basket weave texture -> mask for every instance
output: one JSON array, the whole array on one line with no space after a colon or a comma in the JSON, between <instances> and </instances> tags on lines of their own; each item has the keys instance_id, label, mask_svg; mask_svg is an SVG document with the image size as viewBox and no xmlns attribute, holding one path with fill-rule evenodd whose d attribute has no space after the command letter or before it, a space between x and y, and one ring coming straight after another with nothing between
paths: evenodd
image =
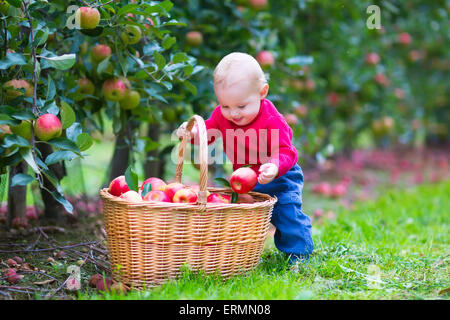
<instances>
[{"instance_id":1,"label":"basket weave texture","mask_svg":"<svg viewBox=\"0 0 450 320\"><path fill-rule=\"evenodd\" d=\"M207 203L206 198L207 191L231 196L232 190L224 188L207 188L207 140L205 124L201 117L194 115L187 124L187 132L191 131L196 121L199 129L200 145L199 155L200 163L200 188L198 202L193 204L156 202L132 203L111 195L106 188L99 190L102 201L109 256L113 270L119 266L119 272L113 274L116 280L138 288L158 285L181 274L180 267L186 263L194 270L201 270L208 274L217 272L225 278L230 276L247 272L258 264L266 239L273 207L277 199L265 194L250 192L256 202L251 204L247 203L235 204ZM181 141L174 182L181 182L184 155L188 134Z\"/></svg>"}]
</instances>

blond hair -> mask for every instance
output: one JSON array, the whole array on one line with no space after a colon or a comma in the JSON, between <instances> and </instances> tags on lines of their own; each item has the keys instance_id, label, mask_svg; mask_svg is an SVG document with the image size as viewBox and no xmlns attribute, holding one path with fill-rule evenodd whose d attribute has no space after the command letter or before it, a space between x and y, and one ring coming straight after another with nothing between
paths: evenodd
<instances>
[{"instance_id":1,"label":"blond hair","mask_svg":"<svg viewBox=\"0 0 450 320\"><path fill-rule=\"evenodd\" d=\"M238 82L246 81L257 90L260 90L267 82L266 77L261 67L255 58L248 54L239 52L234 52L223 57L216 67L213 74L214 82L214 87L220 86L227 87L233 85Z\"/></svg>"}]
</instances>

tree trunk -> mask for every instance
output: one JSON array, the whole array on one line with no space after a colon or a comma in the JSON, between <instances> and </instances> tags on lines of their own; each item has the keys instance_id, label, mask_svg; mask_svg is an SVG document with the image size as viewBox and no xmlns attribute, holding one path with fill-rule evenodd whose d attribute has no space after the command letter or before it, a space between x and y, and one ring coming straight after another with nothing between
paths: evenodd
<instances>
[{"instance_id":1,"label":"tree trunk","mask_svg":"<svg viewBox=\"0 0 450 320\"><path fill-rule=\"evenodd\" d=\"M42 188L41 193L42 199L45 207L44 210L44 217L50 221L56 223L60 223L62 218L62 214L65 210L62 204L61 204L46 190ZM66 169L64 165L60 163L56 163L48 167L54 174L59 182L66 174ZM46 159L47 156L53 152L52 147L47 144L39 144L38 148L42 154L42 158ZM56 190L52 183L43 175L43 186L52 192Z\"/></svg>"},{"instance_id":2,"label":"tree trunk","mask_svg":"<svg viewBox=\"0 0 450 320\"><path fill-rule=\"evenodd\" d=\"M21 217L25 218L26 214L26 194L27 186L21 186L19 185L11 187L13 177L17 174L21 173L26 174L27 172L27 164L25 161L21 161L15 166L11 166L10 168L8 193L7 204L7 226L9 229L12 225L12 219Z\"/></svg>"}]
</instances>

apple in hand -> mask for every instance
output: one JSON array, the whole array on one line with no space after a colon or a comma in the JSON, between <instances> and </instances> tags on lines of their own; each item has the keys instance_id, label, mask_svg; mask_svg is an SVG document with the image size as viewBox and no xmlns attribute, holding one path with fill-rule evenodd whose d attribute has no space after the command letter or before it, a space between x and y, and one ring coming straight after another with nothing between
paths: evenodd
<instances>
[{"instance_id":1,"label":"apple in hand","mask_svg":"<svg viewBox=\"0 0 450 320\"><path fill-rule=\"evenodd\" d=\"M144 196L143 201L164 202L171 202L171 200L167 194L164 191L160 190L152 190L154 191L150 191Z\"/></svg>"},{"instance_id":2,"label":"apple in hand","mask_svg":"<svg viewBox=\"0 0 450 320\"><path fill-rule=\"evenodd\" d=\"M133 190L130 190L120 195L120 198L126 200L126 201L135 202L142 202L143 200L142 196L137 192Z\"/></svg>"},{"instance_id":3,"label":"apple in hand","mask_svg":"<svg viewBox=\"0 0 450 320\"><path fill-rule=\"evenodd\" d=\"M185 187L183 184L175 182L167 184L164 190L164 192L168 195L172 202L175 194L178 190L185 188Z\"/></svg>"},{"instance_id":4,"label":"apple in hand","mask_svg":"<svg viewBox=\"0 0 450 320\"><path fill-rule=\"evenodd\" d=\"M231 203L231 197L227 195L222 195L215 193L211 193L207 198L207 202L210 203Z\"/></svg>"},{"instance_id":5,"label":"apple in hand","mask_svg":"<svg viewBox=\"0 0 450 320\"><path fill-rule=\"evenodd\" d=\"M248 193L250 191L256 186L257 182L257 175L254 170L248 167L241 167L233 172L230 178L230 184L233 191L240 194Z\"/></svg>"},{"instance_id":6,"label":"apple in hand","mask_svg":"<svg viewBox=\"0 0 450 320\"><path fill-rule=\"evenodd\" d=\"M159 190L164 191L166 184L162 179L155 177L151 177L147 179L146 179L140 187L140 190L143 191L146 184L150 183L151 185L151 191L154 191Z\"/></svg>"},{"instance_id":7,"label":"apple in hand","mask_svg":"<svg viewBox=\"0 0 450 320\"><path fill-rule=\"evenodd\" d=\"M94 61L98 63L112 55L111 48L107 45L103 44L99 44L95 46L94 46L91 52L91 56Z\"/></svg>"},{"instance_id":8,"label":"apple in hand","mask_svg":"<svg viewBox=\"0 0 450 320\"><path fill-rule=\"evenodd\" d=\"M182 188L182 189L177 190L173 197L173 202L176 203L193 203L197 202L198 197L196 192L193 189L189 188Z\"/></svg>"},{"instance_id":9,"label":"apple in hand","mask_svg":"<svg viewBox=\"0 0 450 320\"><path fill-rule=\"evenodd\" d=\"M125 176L123 175L121 175L112 180L109 186L109 190L108 188L109 193L113 195L114 196L119 196L124 193L130 191L129 187L126 182Z\"/></svg>"},{"instance_id":10,"label":"apple in hand","mask_svg":"<svg viewBox=\"0 0 450 320\"><path fill-rule=\"evenodd\" d=\"M62 133L62 125L58 117L50 113L48 113L40 116L36 121L34 125L34 131L37 138L42 141L47 141L53 138L59 137Z\"/></svg>"},{"instance_id":11,"label":"apple in hand","mask_svg":"<svg viewBox=\"0 0 450 320\"><path fill-rule=\"evenodd\" d=\"M124 99L120 100L119 104L122 109L128 110L136 108L139 104L140 100L140 95L138 91L132 90L130 91L128 91L128 92Z\"/></svg>"},{"instance_id":12,"label":"apple in hand","mask_svg":"<svg viewBox=\"0 0 450 320\"><path fill-rule=\"evenodd\" d=\"M100 15L99 11L95 8L85 7L81 7L76 11L75 16L75 20L76 26L82 29L93 29L97 27L99 23L100 19Z\"/></svg>"},{"instance_id":13,"label":"apple in hand","mask_svg":"<svg viewBox=\"0 0 450 320\"><path fill-rule=\"evenodd\" d=\"M125 98L127 94L128 90L128 89L124 81L120 80L122 79L113 78L113 79L106 80L103 85L102 90L105 97L105 99L112 101L119 101Z\"/></svg>"}]
</instances>

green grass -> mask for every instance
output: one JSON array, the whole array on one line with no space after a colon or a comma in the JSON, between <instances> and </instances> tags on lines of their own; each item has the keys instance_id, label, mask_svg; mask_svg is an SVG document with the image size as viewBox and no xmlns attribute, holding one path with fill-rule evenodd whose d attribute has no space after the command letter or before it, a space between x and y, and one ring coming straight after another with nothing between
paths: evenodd
<instances>
[{"instance_id":1,"label":"green grass","mask_svg":"<svg viewBox=\"0 0 450 320\"><path fill-rule=\"evenodd\" d=\"M309 263L301 266L299 272L295 273L290 270L285 258L273 247L273 241L269 240L263 253L262 262L256 269L245 276L236 276L223 282L220 277L206 276L186 270L177 281L171 281L159 287L146 290L129 292L126 296L109 293L101 294L91 291L83 291L78 299L279 299L449 299L449 294L440 291L450 287L448 258L449 252L449 236L450 181L432 185L424 185L406 190L388 190L376 201L360 203L351 211L341 208L336 209L337 219L333 221L327 219L322 226L313 225L313 236L315 244L315 251ZM373 283L371 276L379 276L378 286Z\"/></svg>"}]
</instances>

